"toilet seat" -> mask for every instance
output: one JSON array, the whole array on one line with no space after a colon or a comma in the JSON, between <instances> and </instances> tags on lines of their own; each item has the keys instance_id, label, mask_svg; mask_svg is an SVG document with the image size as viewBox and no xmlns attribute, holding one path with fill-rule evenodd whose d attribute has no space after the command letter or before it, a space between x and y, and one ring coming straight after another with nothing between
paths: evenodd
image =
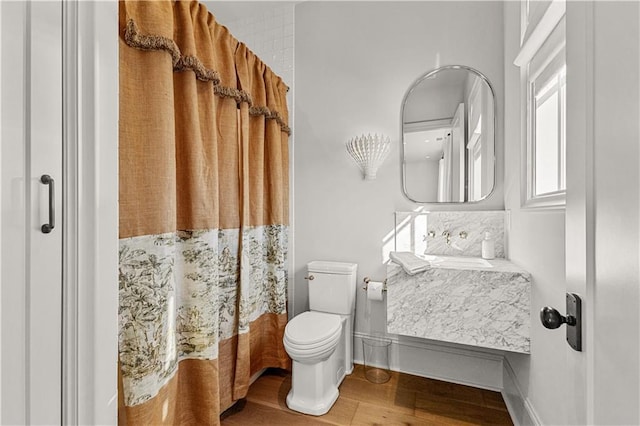
<instances>
[{"instance_id":1,"label":"toilet seat","mask_svg":"<svg viewBox=\"0 0 640 426\"><path fill-rule=\"evenodd\" d=\"M297 351L310 352L321 350L323 348L332 344L341 334L341 330L339 328L336 333L326 338L322 341L311 345L300 344L296 343L286 336L286 334L284 338L287 342L287 346Z\"/></svg>"},{"instance_id":2,"label":"toilet seat","mask_svg":"<svg viewBox=\"0 0 640 426\"><path fill-rule=\"evenodd\" d=\"M298 315L288 322L285 329L285 335L291 343L302 346L311 347L316 344L321 343L332 337L335 333L340 331L341 319L339 315L312 311L308 311Z\"/></svg>"},{"instance_id":3,"label":"toilet seat","mask_svg":"<svg viewBox=\"0 0 640 426\"><path fill-rule=\"evenodd\" d=\"M286 350L290 357L302 362L314 359L320 359L330 355L337 345L342 332L342 320L339 315L310 311L301 314L293 318L286 326L283 341Z\"/></svg>"}]
</instances>

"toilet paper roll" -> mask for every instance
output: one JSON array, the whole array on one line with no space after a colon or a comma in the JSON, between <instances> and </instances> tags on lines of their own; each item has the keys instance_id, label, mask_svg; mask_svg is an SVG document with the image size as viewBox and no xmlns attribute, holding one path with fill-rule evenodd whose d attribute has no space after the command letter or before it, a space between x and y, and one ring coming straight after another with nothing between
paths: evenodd
<instances>
[{"instance_id":1,"label":"toilet paper roll","mask_svg":"<svg viewBox=\"0 0 640 426\"><path fill-rule=\"evenodd\" d=\"M383 299L383 283L381 282L370 281L367 285L367 300L382 301Z\"/></svg>"}]
</instances>

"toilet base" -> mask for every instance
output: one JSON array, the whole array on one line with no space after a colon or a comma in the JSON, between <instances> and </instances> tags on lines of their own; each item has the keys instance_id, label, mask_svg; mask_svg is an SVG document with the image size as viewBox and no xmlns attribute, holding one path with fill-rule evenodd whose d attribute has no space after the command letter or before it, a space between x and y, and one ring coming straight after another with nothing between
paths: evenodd
<instances>
[{"instance_id":1,"label":"toilet base","mask_svg":"<svg viewBox=\"0 0 640 426\"><path fill-rule=\"evenodd\" d=\"M337 355L335 351L328 359L311 364L303 363L293 360L292 367L292 387L286 398L287 406L291 409L306 414L314 415L318 416L327 413L336 401L339 395L338 387L344 377L344 367L336 365Z\"/></svg>"},{"instance_id":2,"label":"toilet base","mask_svg":"<svg viewBox=\"0 0 640 426\"><path fill-rule=\"evenodd\" d=\"M302 400L294 395L293 389L289 392L286 398L286 405L292 410L306 414L318 416L325 414L328 412L336 401L339 395L338 389L336 387L333 392L328 395L324 399L314 402L314 405L310 405L308 401Z\"/></svg>"}]
</instances>

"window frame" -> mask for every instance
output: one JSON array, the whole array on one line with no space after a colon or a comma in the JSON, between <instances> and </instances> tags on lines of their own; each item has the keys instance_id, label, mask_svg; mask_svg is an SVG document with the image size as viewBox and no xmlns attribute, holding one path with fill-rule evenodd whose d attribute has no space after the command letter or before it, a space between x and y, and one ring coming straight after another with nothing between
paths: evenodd
<instances>
[{"instance_id":1,"label":"window frame","mask_svg":"<svg viewBox=\"0 0 640 426\"><path fill-rule=\"evenodd\" d=\"M564 50L566 43L566 0L551 0L542 17L533 21L527 16L529 12L526 0L521 1L522 24L527 21L527 27L523 34L520 51L513 63L520 67L521 85L521 117L523 121L523 129L521 141L520 196L522 209L564 209L566 204L566 189L534 196L532 188L535 176L532 169L532 159L531 138L535 125L531 116L535 113L535 106L532 102L532 88L531 81L540 75L555 60L559 53L566 57ZM566 171L566 154L564 167Z\"/></svg>"},{"instance_id":2,"label":"window frame","mask_svg":"<svg viewBox=\"0 0 640 426\"><path fill-rule=\"evenodd\" d=\"M526 195L524 206L529 207L560 207L566 205L566 75L566 59L563 47L554 51L534 73L528 72L527 81L527 126L526 149ZM553 191L537 194L536 187L537 170L536 165L536 115L538 103L536 89L537 85L545 87L554 80L558 80L557 76L564 69L565 73L556 92L558 96L558 142L556 148L558 152L558 172L557 181L560 188L564 182L564 188ZM543 84L537 84L540 79Z\"/></svg>"}]
</instances>

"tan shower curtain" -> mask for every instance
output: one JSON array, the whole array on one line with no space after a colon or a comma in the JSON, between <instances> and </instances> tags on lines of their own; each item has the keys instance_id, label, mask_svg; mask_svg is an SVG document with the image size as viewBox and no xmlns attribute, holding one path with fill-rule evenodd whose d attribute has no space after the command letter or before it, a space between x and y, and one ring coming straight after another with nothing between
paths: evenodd
<instances>
[{"instance_id":1,"label":"tan shower curtain","mask_svg":"<svg viewBox=\"0 0 640 426\"><path fill-rule=\"evenodd\" d=\"M285 84L261 60L228 33L201 4L191 1L120 1L120 171L120 299L119 322L120 402L119 419L121 424L218 424L220 412L246 395L251 375L267 367L289 368L289 360L281 343L286 317L288 206L288 119Z\"/></svg>"}]
</instances>

